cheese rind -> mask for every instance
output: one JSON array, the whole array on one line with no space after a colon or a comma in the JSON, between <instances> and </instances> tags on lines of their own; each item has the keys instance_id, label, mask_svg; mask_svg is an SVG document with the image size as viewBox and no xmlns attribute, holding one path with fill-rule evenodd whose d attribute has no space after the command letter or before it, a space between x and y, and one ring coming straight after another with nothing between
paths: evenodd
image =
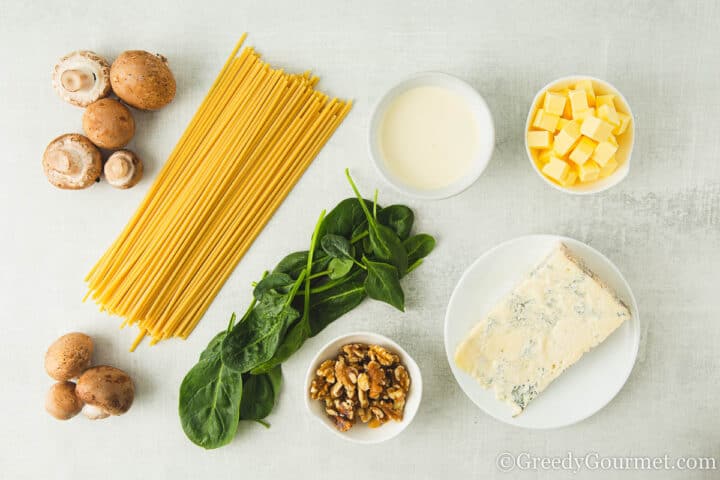
<instances>
[{"instance_id":1,"label":"cheese rind","mask_svg":"<svg viewBox=\"0 0 720 480\"><path fill-rule=\"evenodd\" d=\"M474 377L483 388L494 390L495 397L511 406L514 415L518 415L566 369L578 361L583 355L602 342L626 320L632 317L628 308L588 270L582 267L562 243L533 270L474 327L456 349L455 362L460 369Z\"/></svg>"}]
</instances>

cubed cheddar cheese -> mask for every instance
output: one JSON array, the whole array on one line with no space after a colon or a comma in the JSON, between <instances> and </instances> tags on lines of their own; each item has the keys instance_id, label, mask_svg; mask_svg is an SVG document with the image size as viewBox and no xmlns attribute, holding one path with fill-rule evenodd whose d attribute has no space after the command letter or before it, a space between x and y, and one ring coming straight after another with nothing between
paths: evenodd
<instances>
[{"instance_id":1,"label":"cubed cheddar cheese","mask_svg":"<svg viewBox=\"0 0 720 480\"><path fill-rule=\"evenodd\" d=\"M558 182L562 185L560 186L566 187L574 185L577 179L577 172L571 169L568 172L564 178Z\"/></svg>"},{"instance_id":2,"label":"cubed cheddar cheese","mask_svg":"<svg viewBox=\"0 0 720 480\"><path fill-rule=\"evenodd\" d=\"M529 131L527 135L527 140L529 148L540 148L545 149L551 147L552 136L551 132L544 130L538 131Z\"/></svg>"},{"instance_id":3,"label":"cubed cheddar cheese","mask_svg":"<svg viewBox=\"0 0 720 480\"><path fill-rule=\"evenodd\" d=\"M582 123L581 130L582 135L584 135L598 142L604 142L613 131L613 125L595 116L591 115L585 118Z\"/></svg>"},{"instance_id":4,"label":"cubed cheddar cheese","mask_svg":"<svg viewBox=\"0 0 720 480\"><path fill-rule=\"evenodd\" d=\"M574 120L583 120L587 117L590 116L595 115L595 110L592 108L588 108L588 109L580 111L573 111L572 115Z\"/></svg>"},{"instance_id":5,"label":"cubed cheddar cheese","mask_svg":"<svg viewBox=\"0 0 720 480\"><path fill-rule=\"evenodd\" d=\"M588 79L582 80L576 83L575 88L584 90L586 94L587 98L587 102L590 107L594 107L596 104L596 96L592 85L592 81Z\"/></svg>"},{"instance_id":6,"label":"cubed cheddar cheese","mask_svg":"<svg viewBox=\"0 0 720 480\"><path fill-rule=\"evenodd\" d=\"M574 120L567 123L561 131L554 137L553 150L561 157L566 155L572 148L579 139L581 135L580 129L581 125L579 121Z\"/></svg>"},{"instance_id":7,"label":"cubed cheddar cheese","mask_svg":"<svg viewBox=\"0 0 720 480\"><path fill-rule=\"evenodd\" d=\"M589 138L582 136L576 147L573 149L568 158L577 165L581 165L585 163L591 156L597 144Z\"/></svg>"},{"instance_id":8,"label":"cubed cheddar cheese","mask_svg":"<svg viewBox=\"0 0 720 480\"><path fill-rule=\"evenodd\" d=\"M597 116L602 119L616 127L620 127L620 119L618 114L615 109L614 105L602 105L597 108Z\"/></svg>"},{"instance_id":9,"label":"cubed cheddar cheese","mask_svg":"<svg viewBox=\"0 0 720 480\"><path fill-rule=\"evenodd\" d=\"M615 95L611 94L607 94L605 95L598 95L596 98L596 107L598 108L603 105L610 105L614 107L614 101Z\"/></svg>"},{"instance_id":10,"label":"cubed cheddar cheese","mask_svg":"<svg viewBox=\"0 0 720 480\"><path fill-rule=\"evenodd\" d=\"M571 121L566 118L560 117L560 120L558 120L558 123L556 127L555 126L555 131L561 130Z\"/></svg>"},{"instance_id":11,"label":"cubed cheddar cheese","mask_svg":"<svg viewBox=\"0 0 720 480\"><path fill-rule=\"evenodd\" d=\"M629 125L631 119L630 115L620 112L617 113L620 121L620 125L614 128L612 133L616 135L620 135L624 133Z\"/></svg>"},{"instance_id":12,"label":"cubed cheddar cheese","mask_svg":"<svg viewBox=\"0 0 720 480\"><path fill-rule=\"evenodd\" d=\"M602 167L601 168L599 176L601 178L605 178L611 175L616 170L618 166L618 162L616 160L614 156Z\"/></svg>"},{"instance_id":13,"label":"cubed cheddar cheese","mask_svg":"<svg viewBox=\"0 0 720 480\"><path fill-rule=\"evenodd\" d=\"M601 166L605 166L610 159L614 156L616 151L617 151L618 147L607 141L603 141L598 144L594 151L592 155L592 160L596 163Z\"/></svg>"},{"instance_id":14,"label":"cubed cheddar cheese","mask_svg":"<svg viewBox=\"0 0 720 480\"><path fill-rule=\"evenodd\" d=\"M539 109L535 117L533 124L534 127L543 130L554 132L559 119L559 116L547 112L543 109Z\"/></svg>"},{"instance_id":15,"label":"cubed cheddar cheese","mask_svg":"<svg viewBox=\"0 0 720 480\"><path fill-rule=\"evenodd\" d=\"M599 178L600 171L600 167L594 161L590 160L578 166L578 174L580 181L584 183L593 181Z\"/></svg>"},{"instance_id":16,"label":"cubed cheddar cheese","mask_svg":"<svg viewBox=\"0 0 720 480\"><path fill-rule=\"evenodd\" d=\"M565 96L559 93L552 92L548 91L545 95L545 97L543 105L543 109L547 112L558 116L562 116L565 106L566 100Z\"/></svg>"},{"instance_id":17,"label":"cubed cheddar cheese","mask_svg":"<svg viewBox=\"0 0 720 480\"><path fill-rule=\"evenodd\" d=\"M585 90L579 89L570 90L568 94L571 106L571 109L573 114L573 118L575 118L575 113L584 111L588 109L589 107L587 96Z\"/></svg>"},{"instance_id":18,"label":"cubed cheddar cheese","mask_svg":"<svg viewBox=\"0 0 720 480\"><path fill-rule=\"evenodd\" d=\"M551 156L549 162L543 166L542 171L545 175L558 182L560 182L565 179L566 176L570 169L569 164L563 160L558 158L554 156Z\"/></svg>"},{"instance_id":19,"label":"cubed cheddar cheese","mask_svg":"<svg viewBox=\"0 0 720 480\"><path fill-rule=\"evenodd\" d=\"M569 92L570 90L566 88L567 89L563 89L562 93L566 98L566 100L564 108L562 115L562 117L569 120L572 119L572 109L571 104L569 100Z\"/></svg>"},{"instance_id":20,"label":"cubed cheddar cheese","mask_svg":"<svg viewBox=\"0 0 720 480\"><path fill-rule=\"evenodd\" d=\"M547 149L549 150L544 150L539 154L537 158L539 163L543 165L547 164L552 156L552 150Z\"/></svg>"},{"instance_id":21,"label":"cubed cheddar cheese","mask_svg":"<svg viewBox=\"0 0 720 480\"><path fill-rule=\"evenodd\" d=\"M607 140L606 141L612 144L617 147L619 146L619 145L615 136L616 135L610 134L612 135L609 135Z\"/></svg>"}]
</instances>

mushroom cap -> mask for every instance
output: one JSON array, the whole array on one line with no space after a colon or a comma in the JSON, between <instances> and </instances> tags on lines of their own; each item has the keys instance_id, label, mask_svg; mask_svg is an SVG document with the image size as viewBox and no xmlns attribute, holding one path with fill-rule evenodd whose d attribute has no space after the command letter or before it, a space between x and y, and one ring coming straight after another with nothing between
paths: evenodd
<instances>
[{"instance_id":1,"label":"mushroom cap","mask_svg":"<svg viewBox=\"0 0 720 480\"><path fill-rule=\"evenodd\" d=\"M75 383L68 381L55 383L49 390L46 399L45 408L48 413L59 420L67 420L75 416L82 410L83 406L82 402L75 393Z\"/></svg>"},{"instance_id":2,"label":"mushroom cap","mask_svg":"<svg viewBox=\"0 0 720 480\"><path fill-rule=\"evenodd\" d=\"M176 94L176 83L173 75L167 64L167 59L163 56L140 50L124 51L113 63L110 70L110 80L114 93L125 102L133 107L144 110L154 110L159 109L171 102Z\"/></svg>"},{"instance_id":3,"label":"mushroom cap","mask_svg":"<svg viewBox=\"0 0 720 480\"><path fill-rule=\"evenodd\" d=\"M83 129L88 138L99 147L109 149L121 148L129 143L135 133L135 121L129 109L119 101L109 98L103 98L89 105L85 111L82 119Z\"/></svg>"},{"instance_id":4,"label":"mushroom cap","mask_svg":"<svg viewBox=\"0 0 720 480\"><path fill-rule=\"evenodd\" d=\"M79 376L90 366L94 347L91 337L79 332L73 332L62 336L52 343L47 351L45 357L45 368L48 374L53 378L59 381L65 381Z\"/></svg>"},{"instance_id":5,"label":"mushroom cap","mask_svg":"<svg viewBox=\"0 0 720 480\"><path fill-rule=\"evenodd\" d=\"M84 107L109 94L111 86L109 78L110 74L110 64L102 57L91 51L74 51L61 58L53 69L52 82L53 88L64 101L80 107Z\"/></svg>"},{"instance_id":6,"label":"mushroom cap","mask_svg":"<svg viewBox=\"0 0 720 480\"><path fill-rule=\"evenodd\" d=\"M83 373L78 380L76 388L76 394L85 404L99 409L104 413L111 415L121 415L129 410L133 402L134 396L134 383L128 374L121 370L111 366L102 365L90 368Z\"/></svg>"},{"instance_id":7,"label":"mushroom cap","mask_svg":"<svg viewBox=\"0 0 720 480\"><path fill-rule=\"evenodd\" d=\"M111 155L105 163L104 168L105 178L111 186L122 189L130 188L138 183L142 177L143 173L143 162L135 153L129 150L118 150Z\"/></svg>"},{"instance_id":8,"label":"mushroom cap","mask_svg":"<svg viewBox=\"0 0 720 480\"><path fill-rule=\"evenodd\" d=\"M78 134L66 134L58 137L49 143L43 155L42 162L44 171L49 181L58 188L67 189L83 189L93 184L99 179L102 169L102 157L100 152L94 144L85 136Z\"/></svg>"}]
</instances>

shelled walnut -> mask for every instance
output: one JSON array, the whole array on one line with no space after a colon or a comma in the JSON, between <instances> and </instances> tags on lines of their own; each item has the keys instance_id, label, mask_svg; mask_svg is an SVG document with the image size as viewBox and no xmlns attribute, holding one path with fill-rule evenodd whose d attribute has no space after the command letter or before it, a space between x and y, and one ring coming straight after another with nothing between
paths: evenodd
<instances>
[{"instance_id":1,"label":"shelled walnut","mask_svg":"<svg viewBox=\"0 0 720 480\"><path fill-rule=\"evenodd\" d=\"M337 430L348 431L358 419L374 429L391 420L402 421L406 398L412 383L407 370L396 354L378 345L349 344L342 347L341 351L335 359L326 360L319 366L311 383L309 394L312 399L324 402L326 414L333 420Z\"/></svg>"}]
</instances>

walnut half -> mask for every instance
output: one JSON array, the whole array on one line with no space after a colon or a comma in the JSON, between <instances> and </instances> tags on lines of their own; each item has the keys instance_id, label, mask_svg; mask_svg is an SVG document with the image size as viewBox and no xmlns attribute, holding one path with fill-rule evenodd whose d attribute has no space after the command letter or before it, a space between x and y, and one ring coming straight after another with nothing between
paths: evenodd
<instances>
[{"instance_id":1,"label":"walnut half","mask_svg":"<svg viewBox=\"0 0 720 480\"><path fill-rule=\"evenodd\" d=\"M309 394L311 398L323 402L326 413L333 421L339 431L348 431L358 419L372 428L376 428L391 420L402 421L407 396L411 383L407 370L401 363L398 355L378 345L349 344L342 347L341 351L336 358L323 361L311 383Z\"/></svg>"}]
</instances>

